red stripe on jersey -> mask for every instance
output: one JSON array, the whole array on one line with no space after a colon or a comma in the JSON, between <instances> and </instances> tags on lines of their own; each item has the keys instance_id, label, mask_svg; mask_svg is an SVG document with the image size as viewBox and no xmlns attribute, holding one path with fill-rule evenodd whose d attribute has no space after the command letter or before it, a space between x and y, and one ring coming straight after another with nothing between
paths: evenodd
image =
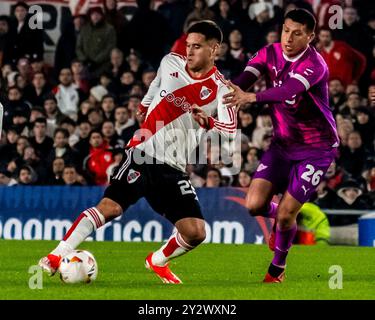
<instances>
[{"instance_id":1,"label":"red stripe on jersey","mask_svg":"<svg viewBox=\"0 0 375 320\"><path fill-rule=\"evenodd\" d=\"M85 217L87 216L83 213L81 213L77 219L75 221L64 237L63 240L65 241L69 238L71 234L76 228L80 221Z\"/></svg>"},{"instance_id":2,"label":"red stripe on jersey","mask_svg":"<svg viewBox=\"0 0 375 320\"><path fill-rule=\"evenodd\" d=\"M176 119L187 112L190 112L191 105L196 104L201 107L210 103L216 99L218 87L217 86L213 79L209 78L204 81L190 84L178 89L171 93L164 93L166 95L150 113L143 124L141 129L135 134L126 147L134 147L146 141L154 135L159 130L163 128ZM212 90L209 94L204 96L204 99L201 98L201 93L203 86L211 90ZM157 122L163 122L161 127Z\"/></svg>"}]
</instances>

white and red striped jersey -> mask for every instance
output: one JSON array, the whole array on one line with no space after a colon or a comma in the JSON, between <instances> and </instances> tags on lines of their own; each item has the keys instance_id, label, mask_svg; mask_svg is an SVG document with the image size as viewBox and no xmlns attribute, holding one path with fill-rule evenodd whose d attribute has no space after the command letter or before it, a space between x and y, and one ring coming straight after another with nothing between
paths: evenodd
<instances>
[{"instance_id":1,"label":"white and red striped jersey","mask_svg":"<svg viewBox=\"0 0 375 320\"><path fill-rule=\"evenodd\" d=\"M191 112L191 105L196 104L204 110L209 117L209 129L210 129L231 140L235 138L237 125L236 108L228 108L222 102L223 96L231 90L226 86L222 74L214 67L205 75L200 78L193 77L186 68L186 57L173 53L169 53L162 60L156 76L141 103L141 107L147 108L146 118L141 128L129 142L128 147L135 147L142 150L148 155L181 171L185 171L189 157L198 145L207 129L200 126L193 118Z\"/></svg>"}]
</instances>

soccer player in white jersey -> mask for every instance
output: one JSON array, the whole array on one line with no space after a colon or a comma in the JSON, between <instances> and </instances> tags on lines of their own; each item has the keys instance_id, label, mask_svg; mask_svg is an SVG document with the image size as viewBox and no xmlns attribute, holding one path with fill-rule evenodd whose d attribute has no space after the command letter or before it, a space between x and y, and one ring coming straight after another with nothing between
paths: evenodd
<instances>
[{"instance_id":1,"label":"soccer player in white jersey","mask_svg":"<svg viewBox=\"0 0 375 320\"><path fill-rule=\"evenodd\" d=\"M141 128L134 136L126 147L124 159L111 178L111 182L98 205L82 212L57 247L48 255L40 260L39 265L52 275L56 272L62 257L78 247L92 232L120 215L140 198L145 197L153 209L164 216L175 225L175 231L164 245L158 250L149 254L145 262L147 268L155 272L164 282L177 284L182 282L169 268L168 263L170 259L177 257L193 249L205 239L205 226L198 199L185 171L188 157L199 143L202 137L207 131L212 130L232 140L236 133L236 108L228 108L222 103L223 97L229 90L222 76L214 65L214 59L222 40L222 31L213 21L201 21L190 27L188 31L186 57L171 53L165 56L160 65L157 75L141 103L139 112L145 114L145 120Z\"/></svg>"}]
</instances>

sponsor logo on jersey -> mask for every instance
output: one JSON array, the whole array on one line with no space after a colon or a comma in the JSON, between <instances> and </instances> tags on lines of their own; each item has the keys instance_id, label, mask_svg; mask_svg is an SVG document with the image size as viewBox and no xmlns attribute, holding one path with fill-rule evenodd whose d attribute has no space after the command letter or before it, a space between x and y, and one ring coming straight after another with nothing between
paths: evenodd
<instances>
[{"instance_id":1,"label":"sponsor logo on jersey","mask_svg":"<svg viewBox=\"0 0 375 320\"><path fill-rule=\"evenodd\" d=\"M307 193L310 189L311 188L306 188L303 184L301 188L303 189L305 196Z\"/></svg>"},{"instance_id":2,"label":"sponsor logo on jersey","mask_svg":"<svg viewBox=\"0 0 375 320\"><path fill-rule=\"evenodd\" d=\"M178 72L174 72L170 73L170 76L177 78L178 78Z\"/></svg>"},{"instance_id":3,"label":"sponsor logo on jersey","mask_svg":"<svg viewBox=\"0 0 375 320\"><path fill-rule=\"evenodd\" d=\"M191 110L191 105L190 103L186 101L186 97L184 96L180 97L176 97L173 93L167 93L166 90L161 90L160 95L161 97L165 98L166 101L170 103L172 103L176 106L182 108L183 111L187 112Z\"/></svg>"},{"instance_id":4,"label":"sponsor logo on jersey","mask_svg":"<svg viewBox=\"0 0 375 320\"><path fill-rule=\"evenodd\" d=\"M141 175L140 172L136 171L132 169L130 169L127 177L127 182L130 184L135 182L140 176Z\"/></svg>"},{"instance_id":5,"label":"sponsor logo on jersey","mask_svg":"<svg viewBox=\"0 0 375 320\"><path fill-rule=\"evenodd\" d=\"M207 86L202 86L200 93L200 96L201 100L205 100L206 99L210 96L213 91L213 90L206 87Z\"/></svg>"}]
</instances>

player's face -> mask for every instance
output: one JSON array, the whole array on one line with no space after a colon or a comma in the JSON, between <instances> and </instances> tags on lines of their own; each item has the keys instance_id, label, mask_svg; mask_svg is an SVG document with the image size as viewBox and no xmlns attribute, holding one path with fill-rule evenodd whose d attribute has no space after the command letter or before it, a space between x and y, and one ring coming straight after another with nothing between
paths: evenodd
<instances>
[{"instance_id":1,"label":"player's face","mask_svg":"<svg viewBox=\"0 0 375 320\"><path fill-rule=\"evenodd\" d=\"M198 72L202 70L207 69L212 67L214 63L214 59L216 55L219 45L216 40L212 40L206 41L205 36L199 33L190 33L187 38L186 42L187 58L187 63L188 69L194 72Z\"/></svg>"},{"instance_id":2,"label":"player's face","mask_svg":"<svg viewBox=\"0 0 375 320\"><path fill-rule=\"evenodd\" d=\"M314 37L314 33L311 33L306 30L306 26L290 19L286 19L284 23L281 37L281 41L282 49L285 55L289 57L293 57L297 55L305 49L307 48L308 44L312 41Z\"/></svg>"}]
</instances>

